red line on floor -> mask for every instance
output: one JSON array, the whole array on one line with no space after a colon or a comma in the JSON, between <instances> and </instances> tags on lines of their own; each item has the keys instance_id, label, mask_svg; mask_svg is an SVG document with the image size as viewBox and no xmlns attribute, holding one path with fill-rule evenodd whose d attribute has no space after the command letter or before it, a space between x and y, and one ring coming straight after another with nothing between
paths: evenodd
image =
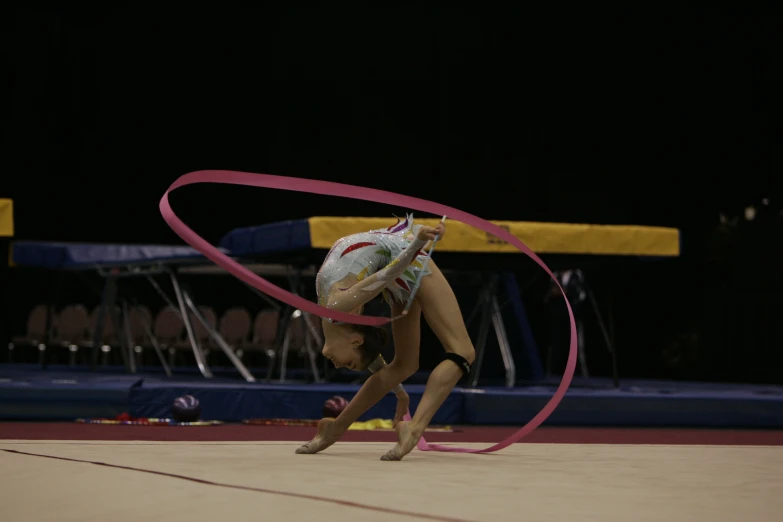
<instances>
[{"instance_id":1,"label":"red line on floor","mask_svg":"<svg viewBox=\"0 0 783 522\"><path fill-rule=\"evenodd\" d=\"M376 512L402 515L410 517L446 522L471 522L465 519L459 519L384 507L376 506L312 495L245 486L228 484L210 481L187 476L133 467L110 464L96 461L92 461L40 454L7 449L0 449L2 451L13 454L46 458L70 462L91 464L110 468L140 472L188 481L200 484L248 491L306 499Z\"/></svg>"}]
</instances>

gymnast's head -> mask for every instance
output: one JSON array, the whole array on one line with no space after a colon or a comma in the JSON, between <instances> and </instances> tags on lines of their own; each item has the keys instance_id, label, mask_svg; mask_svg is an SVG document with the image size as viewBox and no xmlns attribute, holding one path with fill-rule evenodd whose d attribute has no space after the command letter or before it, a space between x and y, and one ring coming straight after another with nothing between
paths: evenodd
<instances>
[{"instance_id":1,"label":"gymnast's head","mask_svg":"<svg viewBox=\"0 0 783 522\"><path fill-rule=\"evenodd\" d=\"M333 363L335 367L340 368L344 367L356 371L365 370L372 362L376 360L388 342L388 335L385 329L365 325L345 324L328 330L324 329L325 341L322 354Z\"/></svg>"}]
</instances>

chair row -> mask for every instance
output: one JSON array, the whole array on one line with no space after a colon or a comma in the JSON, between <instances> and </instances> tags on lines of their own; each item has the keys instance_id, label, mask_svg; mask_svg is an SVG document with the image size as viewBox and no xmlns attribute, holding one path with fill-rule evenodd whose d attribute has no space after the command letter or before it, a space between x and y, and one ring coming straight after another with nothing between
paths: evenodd
<instances>
[{"instance_id":1,"label":"chair row","mask_svg":"<svg viewBox=\"0 0 783 522\"><path fill-rule=\"evenodd\" d=\"M92 348L98 327L100 307L96 307L90 312L81 304L66 305L59 313L52 310L47 331L47 320L50 310L46 304L39 304L32 309L28 317L26 335L15 337L10 345L9 359L13 359L13 351L19 346L35 346L41 353L42 361L47 348L60 347L69 349L70 364L75 364L79 348ZM250 312L242 307L234 307L227 310L218 318L213 307L199 305L198 311L212 330L217 332L240 357L244 352L257 351L273 353L278 335L279 313L274 310L261 310L253 319ZM151 345L151 335L155 338L161 347L168 352L172 363L177 352L192 349L184 322L178 310L171 307L164 308L154 316L147 306L130 307L128 314L128 337L138 357ZM120 347L119 330L115 325L111 314L106 314L101 337L99 341L105 362L113 348ZM206 353L220 349L207 328L191 311L189 317L195 339ZM304 331L303 316L293 317L288 326L290 349L302 349L304 345ZM116 307L115 312L119 318L120 310ZM320 329L320 322L315 322Z\"/></svg>"}]
</instances>

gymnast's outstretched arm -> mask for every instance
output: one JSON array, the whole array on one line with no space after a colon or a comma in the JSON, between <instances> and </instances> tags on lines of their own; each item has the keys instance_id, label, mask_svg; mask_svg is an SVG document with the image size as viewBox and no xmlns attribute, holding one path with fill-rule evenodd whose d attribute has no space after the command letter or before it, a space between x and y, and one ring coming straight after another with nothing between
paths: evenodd
<instances>
[{"instance_id":1,"label":"gymnast's outstretched arm","mask_svg":"<svg viewBox=\"0 0 783 522\"><path fill-rule=\"evenodd\" d=\"M318 433L315 438L297 449L297 453L307 454L320 452L330 446L339 439L349 426L392 390L398 386L418 369L420 338L421 307L414 301L407 315L392 324L395 348L395 357L390 364L378 364L373 373L346 407L336 419L327 418L320 421ZM394 391L398 401L398 406L394 421L395 425L408 410L408 395L400 388ZM394 305L393 314L398 315L402 314L403 305Z\"/></svg>"},{"instance_id":2,"label":"gymnast's outstretched arm","mask_svg":"<svg viewBox=\"0 0 783 522\"><path fill-rule=\"evenodd\" d=\"M421 308L418 303L414 301L407 315L392 323L393 336L395 349L394 359L387 365L381 364L379 368L375 368L373 374L365 383L338 417L338 422L349 426L381 399L391 390L396 394L402 389L397 387L417 371L419 359L421 330ZM400 315L405 305L395 305L392 312L396 315Z\"/></svg>"}]
</instances>

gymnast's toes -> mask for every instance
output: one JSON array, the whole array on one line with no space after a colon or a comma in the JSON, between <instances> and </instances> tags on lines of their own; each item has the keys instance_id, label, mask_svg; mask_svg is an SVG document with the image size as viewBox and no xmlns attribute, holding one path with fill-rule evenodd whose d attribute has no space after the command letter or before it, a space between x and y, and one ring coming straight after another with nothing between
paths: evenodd
<instances>
[{"instance_id":1,"label":"gymnast's toes","mask_svg":"<svg viewBox=\"0 0 783 522\"><path fill-rule=\"evenodd\" d=\"M312 442L312 441L308 443L303 445L296 449L295 453L298 454L311 454L315 452Z\"/></svg>"},{"instance_id":2,"label":"gymnast's toes","mask_svg":"<svg viewBox=\"0 0 783 522\"><path fill-rule=\"evenodd\" d=\"M402 460L402 457L399 446L395 446L392 450L390 450L379 459L382 461L398 461Z\"/></svg>"}]
</instances>

